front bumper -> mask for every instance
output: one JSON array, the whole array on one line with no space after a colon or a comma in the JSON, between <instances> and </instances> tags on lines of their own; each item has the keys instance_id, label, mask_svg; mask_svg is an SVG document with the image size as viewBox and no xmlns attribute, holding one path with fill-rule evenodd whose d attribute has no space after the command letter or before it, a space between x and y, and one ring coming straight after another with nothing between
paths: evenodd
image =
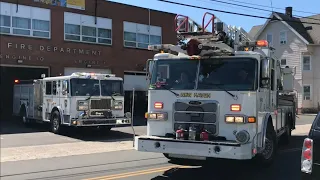
<instances>
[{"instance_id":1,"label":"front bumper","mask_svg":"<svg viewBox=\"0 0 320 180\"><path fill-rule=\"evenodd\" d=\"M131 118L119 117L117 118L104 119L102 118L97 118L79 119L72 119L71 121L71 125L74 126L80 127L83 126L113 126L117 127L118 126L122 126L131 125Z\"/></svg>"},{"instance_id":2,"label":"front bumper","mask_svg":"<svg viewBox=\"0 0 320 180\"><path fill-rule=\"evenodd\" d=\"M172 157L191 159L205 160L207 156L213 158L236 159L241 160L250 159L254 156L251 143L246 144L242 145L236 142L230 141L216 141L212 142L204 141L196 141L178 140L174 139L151 136L139 136L135 138L135 149L139 151L150 152L164 153L168 154Z\"/></svg>"}]
</instances>

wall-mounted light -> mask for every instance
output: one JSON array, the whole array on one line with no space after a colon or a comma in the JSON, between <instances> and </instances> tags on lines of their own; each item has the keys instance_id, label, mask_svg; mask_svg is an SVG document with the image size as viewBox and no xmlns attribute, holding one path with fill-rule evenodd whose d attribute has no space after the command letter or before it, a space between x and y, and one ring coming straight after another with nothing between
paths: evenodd
<instances>
[{"instance_id":1,"label":"wall-mounted light","mask_svg":"<svg viewBox=\"0 0 320 180\"><path fill-rule=\"evenodd\" d=\"M23 64L23 60L19 60L21 59L17 60L17 63L21 64L22 62Z\"/></svg>"}]
</instances>

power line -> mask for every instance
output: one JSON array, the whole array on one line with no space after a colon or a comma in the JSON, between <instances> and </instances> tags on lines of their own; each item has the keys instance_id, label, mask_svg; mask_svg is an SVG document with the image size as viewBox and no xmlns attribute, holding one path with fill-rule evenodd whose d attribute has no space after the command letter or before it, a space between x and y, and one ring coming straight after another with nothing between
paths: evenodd
<instances>
[{"instance_id":1,"label":"power line","mask_svg":"<svg viewBox=\"0 0 320 180\"><path fill-rule=\"evenodd\" d=\"M282 8L276 7L272 7L265 5L258 4L245 2L243 1L231 0L227 0L230 1L241 3L246 3L246 4L258 6L263 7L272 8L281 10L285 10ZM320 14L320 13L310 12L303 11L299 10L294 10L292 11L298 12L311 14L315 15Z\"/></svg>"},{"instance_id":2,"label":"power line","mask_svg":"<svg viewBox=\"0 0 320 180\"><path fill-rule=\"evenodd\" d=\"M320 23L306 22L297 21L291 20L282 20L274 18L260 16L248 14L233 12L220 10L216 9L208 8L197 6L186 4L175 2L173 2L165 0L156 0L158 1L172 4L184 6L189 7L200 9L206 10L219 12L228 14L232 14L242 16L257 18L264 19L268 19L278 21L293 22L298 23L311 24L320 25Z\"/></svg>"},{"instance_id":3,"label":"power line","mask_svg":"<svg viewBox=\"0 0 320 180\"><path fill-rule=\"evenodd\" d=\"M211 1L225 4L232 5L236 6L243 7L251 9L259 10L269 12L273 12L275 11L259 8L258 8L250 6L243 5L239 4L231 3L223 1L217 0L209 0ZM312 18L308 17L304 17L305 19L309 19L316 20L320 21L320 19ZM301 16L296 16L299 17L303 17Z\"/></svg>"},{"instance_id":4,"label":"power line","mask_svg":"<svg viewBox=\"0 0 320 180\"><path fill-rule=\"evenodd\" d=\"M232 6L219 4L219 6L221 6L235 9L240 10L240 9L246 11L247 11L247 8L243 8L235 6L236 7ZM199 1L204 2L205 3L213 5L211 4L215 2L210 2L210 0L196 0ZM251 12L257 13L265 15L269 15L269 12L268 14L266 13L262 13L259 11L257 11L251 10Z\"/></svg>"}]
</instances>

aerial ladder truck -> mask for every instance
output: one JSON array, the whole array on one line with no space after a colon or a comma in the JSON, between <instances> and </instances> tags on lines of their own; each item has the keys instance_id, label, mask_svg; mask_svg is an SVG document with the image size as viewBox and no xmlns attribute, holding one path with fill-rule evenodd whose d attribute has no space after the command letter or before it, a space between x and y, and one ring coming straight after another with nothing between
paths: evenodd
<instances>
[{"instance_id":1,"label":"aerial ladder truck","mask_svg":"<svg viewBox=\"0 0 320 180\"><path fill-rule=\"evenodd\" d=\"M149 45L148 50L159 52L153 58L147 61L147 72L150 83L148 92L147 135L135 137L135 149L139 151L162 153L173 162L181 160L205 160L213 158L241 160L253 159L266 166L271 165L275 157L279 141L289 143L292 131L295 127L296 95L293 88L294 72L292 68L288 67L282 68L278 59L274 54L275 49L269 46L266 40L254 40L241 28L229 26L219 20L211 13L205 13L201 27L194 23L186 16L178 15L175 19L176 30L179 41L176 45L170 44ZM205 16L211 16L210 21L205 25ZM205 30L211 22L212 32ZM193 28L195 24L198 28Z\"/></svg>"}]
</instances>

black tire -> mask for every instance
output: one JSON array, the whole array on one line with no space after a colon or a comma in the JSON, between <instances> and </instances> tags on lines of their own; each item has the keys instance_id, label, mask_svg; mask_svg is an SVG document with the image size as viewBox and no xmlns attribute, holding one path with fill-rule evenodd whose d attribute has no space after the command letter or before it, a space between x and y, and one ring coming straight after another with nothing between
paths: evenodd
<instances>
[{"instance_id":1,"label":"black tire","mask_svg":"<svg viewBox=\"0 0 320 180\"><path fill-rule=\"evenodd\" d=\"M30 122L31 121L27 118L26 109L24 106L20 109L20 119L19 117L20 121L21 122L26 126L28 126Z\"/></svg>"},{"instance_id":2,"label":"black tire","mask_svg":"<svg viewBox=\"0 0 320 180\"><path fill-rule=\"evenodd\" d=\"M290 141L292 134L292 118L291 114L287 114L286 131L283 135L282 135L280 140L281 144L286 145L287 145L291 142Z\"/></svg>"},{"instance_id":3,"label":"black tire","mask_svg":"<svg viewBox=\"0 0 320 180\"><path fill-rule=\"evenodd\" d=\"M113 126L100 126L99 129L100 133L107 134L111 131L112 127Z\"/></svg>"},{"instance_id":4,"label":"black tire","mask_svg":"<svg viewBox=\"0 0 320 180\"><path fill-rule=\"evenodd\" d=\"M172 162L177 163L181 163L181 161L186 161L186 159L178 158L170 157L169 154L165 153L162 154L166 157L166 158Z\"/></svg>"},{"instance_id":5,"label":"black tire","mask_svg":"<svg viewBox=\"0 0 320 180\"><path fill-rule=\"evenodd\" d=\"M266 136L265 149L259 154L257 154L256 159L257 163L263 167L270 167L273 163L276 155L277 149L277 139L276 134L274 130L274 128L271 123L269 123L267 129Z\"/></svg>"},{"instance_id":6,"label":"black tire","mask_svg":"<svg viewBox=\"0 0 320 180\"><path fill-rule=\"evenodd\" d=\"M206 161L200 160L186 159L182 158L178 158L170 157L169 154L165 153L162 154L169 160L169 163L179 165L192 166L194 165L199 166L199 165L201 166L206 164L208 162Z\"/></svg>"},{"instance_id":7,"label":"black tire","mask_svg":"<svg viewBox=\"0 0 320 180\"><path fill-rule=\"evenodd\" d=\"M50 128L52 133L53 132L55 134L60 134L61 132L61 119L59 111L55 110L51 115L50 124Z\"/></svg>"}]
</instances>

